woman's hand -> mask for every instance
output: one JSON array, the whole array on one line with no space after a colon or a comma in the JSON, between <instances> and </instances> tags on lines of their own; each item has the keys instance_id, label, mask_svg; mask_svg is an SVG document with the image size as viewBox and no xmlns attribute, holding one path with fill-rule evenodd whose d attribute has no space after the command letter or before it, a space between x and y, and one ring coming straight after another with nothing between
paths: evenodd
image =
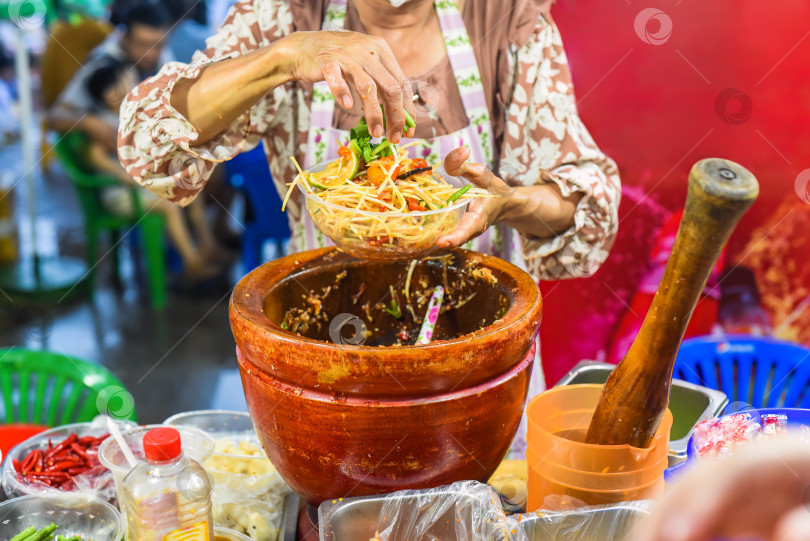
<instances>
[{"instance_id":1,"label":"woman's hand","mask_svg":"<svg viewBox=\"0 0 810 541\"><path fill-rule=\"evenodd\" d=\"M292 80L311 82L326 81L339 103L348 108L352 106L351 85L363 100L364 112L371 134L376 137L386 136L393 142L400 141L405 123L404 107L413 115L412 87L399 66L386 42L381 38L348 31L320 31L316 32L295 32L269 45L246 54L206 65L197 80L182 78L177 82L171 95L171 105L198 130L195 146L206 143L230 126L232 122L275 88ZM381 103L385 106L387 130L383 130ZM405 135L414 136L412 127Z\"/></svg>"},{"instance_id":2,"label":"woman's hand","mask_svg":"<svg viewBox=\"0 0 810 541\"><path fill-rule=\"evenodd\" d=\"M638 525L633 541L712 541L716 539L761 539L767 541L810 541L810 443L794 435L749 444L737 450L733 456L720 460L705 460L678 481L648 519Z\"/></svg>"},{"instance_id":3,"label":"woman's hand","mask_svg":"<svg viewBox=\"0 0 810 541\"><path fill-rule=\"evenodd\" d=\"M354 88L363 101L363 110L371 135L379 137L385 136L394 143L399 142L405 126L404 106L413 115L413 98L411 84L398 64L389 46L383 38L347 31L320 31L316 32L297 32L287 37L292 53L289 68L289 78L309 82L326 81L336 100L346 108L351 108L353 104L350 86ZM386 126L384 131L380 103L385 106ZM405 134L413 137L413 127Z\"/></svg>"},{"instance_id":4,"label":"woman's hand","mask_svg":"<svg viewBox=\"0 0 810 541\"><path fill-rule=\"evenodd\" d=\"M474 185L485 189L499 197L473 199L469 204L466 212L452 232L438 239L436 244L441 248L452 249L460 246L483 233L488 227L496 223L504 223L527 235L537 237L551 237L563 232L574 225L574 213L581 194L564 197L557 186L551 183L541 185L513 187L509 185L481 164L465 163L471 151L465 147L460 147L447 155L443 164L448 175L461 177L469 181Z\"/></svg>"}]
</instances>

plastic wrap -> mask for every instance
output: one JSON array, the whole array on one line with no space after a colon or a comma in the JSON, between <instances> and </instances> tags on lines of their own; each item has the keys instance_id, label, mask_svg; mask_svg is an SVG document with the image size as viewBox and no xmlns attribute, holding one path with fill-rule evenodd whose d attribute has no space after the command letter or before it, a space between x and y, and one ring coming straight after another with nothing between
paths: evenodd
<instances>
[{"instance_id":1,"label":"plastic wrap","mask_svg":"<svg viewBox=\"0 0 810 541\"><path fill-rule=\"evenodd\" d=\"M381 541L480 541L501 538L506 534L505 515L500 505L500 499L495 491L487 485L473 481L464 481L433 489L401 491L385 496L377 518L376 528L367 538L372 539L377 532ZM336 541L344 537L334 537Z\"/></svg>"},{"instance_id":2,"label":"plastic wrap","mask_svg":"<svg viewBox=\"0 0 810 541\"><path fill-rule=\"evenodd\" d=\"M290 489L258 446L254 447L262 453L258 455L239 454L232 452L226 452L230 440L216 440L217 451L203 464L214 480L212 496L214 523L248 535L253 541L273 541L277 540L284 504L284 500ZM231 445L254 445L245 440Z\"/></svg>"},{"instance_id":3,"label":"plastic wrap","mask_svg":"<svg viewBox=\"0 0 810 541\"><path fill-rule=\"evenodd\" d=\"M99 417L92 422L65 425L48 430L26 440L13 448L3 463L2 474L2 482L5 493L8 498L30 495L62 494L66 491L61 488L54 488L43 483L29 480L22 480L15 470L13 464L14 459L22 461L29 452L36 449L46 450L49 440L55 445L72 434L79 436L100 436L109 432L106 418ZM74 486L70 492L95 497L114 504L116 503L116 493L112 474L103 465L99 464L81 474L72 477ZM117 422L122 430L133 428L136 424L128 422Z\"/></svg>"},{"instance_id":4,"label":"plastic wrap","mask_svg":"<svg viewBox=\"0 0 810 541\"><path fill-rule=\"evenodd\" d=\"M508 536L502 539L510 541L623 541L628 539L637 521L650 513L655 502L645 500L608 505L585 507L573 510L548 512L540 511L506 517Z\"/></svg>"}]
</instances>

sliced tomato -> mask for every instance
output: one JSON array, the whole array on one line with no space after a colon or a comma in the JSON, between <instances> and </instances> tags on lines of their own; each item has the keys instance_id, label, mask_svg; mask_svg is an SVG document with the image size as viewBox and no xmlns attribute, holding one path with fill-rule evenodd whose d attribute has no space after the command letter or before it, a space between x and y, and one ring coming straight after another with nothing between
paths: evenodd
<instances>
[{"instance_id":1,"label":"sliced tomato","mask_svg":"<svg viewBox=\"0 0 810 541\"><path fill-rule=\"evenodd\" d=\"M413 212L422 211L426 210L425 206L419 201L412 198L407 199L409 209Z\"/></svg>"},{"instance_id":2,"label":"sliced tomato","mask_svg":"<svg viewBox=\"0 0 810 541\"><path fill-rule=\"evenodd\" d=\"M352 156L352 153L350 149L346 146L340 146L338 150L338 155L342 158L346 159Z\"/></svg>"},{"instance_id":3,"label":"sliced tomato","mask_svg":"<svg viewBox=\"0 0 810 541\"><path fill-rule=\"evenodd\" d=\"M416 158L411 160L410 159L409 170L427 167L428 165L426 161L424 159L420 158Z\"/></svg>"},{"instance_id":4,"label":"sliced tomato","mask_svg":"<svg viewBox=\"0 0 810 541\"><path fill-rule=\"evenodd\" d=\"M377 164L371 164L367 169L367 175L370 182L375 185L378 186L382 184L386 177L381 167Z\"/></svg>"},{"instance_id":5,"label":"sliced tomato","mask_svg":"<svg viewBox=\"0 0 810 541\"><path fill-rule=\"evenodd\" d=\"M369 239L368 241L369 245L374 246L379 246L383 244L386 244L390 242L390 237L388 236L384 236L374 239Z\"/></svg>"}]
</instances>

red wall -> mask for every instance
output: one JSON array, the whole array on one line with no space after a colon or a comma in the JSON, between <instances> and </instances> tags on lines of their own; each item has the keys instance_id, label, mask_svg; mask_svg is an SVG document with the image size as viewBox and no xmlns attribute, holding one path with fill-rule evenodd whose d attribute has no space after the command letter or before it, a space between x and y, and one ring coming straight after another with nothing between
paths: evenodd
<instances>
[{"instance_id":1,"label":"red wall","mask_svg":"<svg viewBox=\"0 0 810 541\"><path fill-rule=\"evenodd\" d=\"M640 237L652 237L659 219L654 211L643 216L642 207L654 202L671 211L683 205L687 174L693 162L706 157L723 157L742 163L758 177L761 187L760 198L744 218L728 247L730 259L746 263L742 248L754 228L765 220L784 199L797 197L793 186L798 173L810 167L810 2L795 0L756 2L749 0L627 0L623 1L559 0L552 12L566 45L577 91L581 116L602 148L619 163L624 187L638 187L634 197L623 200L618 253L615 249L606 267L592 278L564 284L546 284L543 352L548 384L552 384L579 359L595 357L611 329L584 328L582 321L597 321L609 328L615 318L609 310L621 311L633 288L628 276L642 272L649 242L637 242ZM642 9L655 8L664 13L644 24ZM583 308L572 302L572 298L594 299ZM666 26L671 21L671 33L666 37Z\"/></svg>"}]
</instances>

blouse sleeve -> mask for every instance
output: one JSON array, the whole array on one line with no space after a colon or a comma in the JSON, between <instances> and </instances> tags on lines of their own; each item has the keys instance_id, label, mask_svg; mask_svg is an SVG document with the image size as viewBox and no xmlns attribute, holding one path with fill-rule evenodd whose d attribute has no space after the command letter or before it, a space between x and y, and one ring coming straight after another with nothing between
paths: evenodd
<instances>
[{"instance_id":1,"label":"blouse sleeve","mask_svg":"<svg viewBox=\"0 0 810 541\"><path fill-rule=\"evenodd\" d=\"M258 114L256 106L239 117L225 130L204 144L194 145L199 133L194 126L171 105L172 91L180 79L196 79L205 66L221 60L239 56L270 44L277 39L292 32L293 20L284 0L239 0L230 10L226 19L215 34L206 41L206 50L195 53L190 64L175 62L166 63L156 75L147 79L130 92L121 107L118 140L118 153L122 164L133 179L156 194L182 205L190 203L202 189L217 163L231 159L245 147L255 145L271 120L264 114ZM278 88L263 99L263 113L272 112L273 108L267 103L283 88Z\"/></svg>"},{"instance_id":2,"label":"blouse sleeve","mask_svg":"<svg viewBox=\"0 0 810 541\"><path fill-rule=\"evenodd\" d=\"M582 194L574 215L574 226L559 235L548 239L522 235L522 246L524 258L532 275L541 280L588 276L594 273L606 258L616 236L621 187L616 164L601 152L578 116L570 71L559 31L548 15L538 18L533 34L515 53L512 96L506 111L506 125L499 171L506 182L522 184L554 183L565 197L577 192Z\"/></svg>"}]
</instances>

